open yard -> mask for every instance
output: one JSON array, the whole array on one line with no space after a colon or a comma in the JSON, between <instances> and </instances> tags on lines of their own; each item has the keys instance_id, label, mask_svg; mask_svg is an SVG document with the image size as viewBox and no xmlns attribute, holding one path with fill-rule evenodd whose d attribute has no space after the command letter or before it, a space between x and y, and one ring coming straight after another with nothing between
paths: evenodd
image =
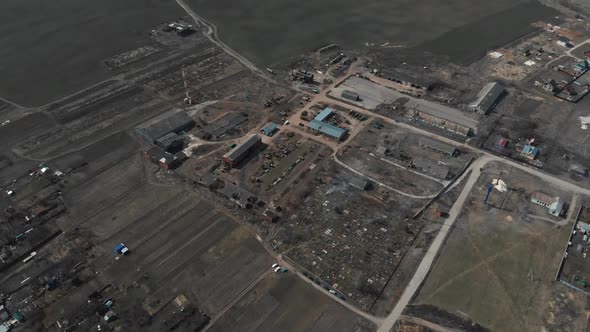
<instances>
[{"instance_id":1,"label":"open yard","mask_svg":"<svg viewBox=\"0 0 590 332\"><path fill-rule=\"evenodd\" d=\"M292 274L273 274L268 275L243 297L212 326L210 331L268 331L272 330L283 331L351 331L358 332L375 330L375 325L349 312L348 310Z\"/></svg>"},{"instance_id":2,"label":"open yard","mask_svg":"<svg viewBox=\"0 0 590 332\"><path fill-rule=\"evenodd\" d=\"M457 222L415 301L416 305L434 305L452 314L469 317L485 327L500 331L520 331L541 330L544 324L552 324L547 317L555 308L546 305L553 295L555 285L553 281L571 226L570 215L575 208L566 206L574 201L571 196L552 187L525 173L493 163L487 166L468 197ZM530 202L531 193L541 191L549 195L562 197L566 201L565 218L556 218L549 215L547 209ZM504 193L493 190L487 205L483 203L487 192L486 188L493 178L499 177L505 180L509 190Z\"/></svg>"}]
</instances>

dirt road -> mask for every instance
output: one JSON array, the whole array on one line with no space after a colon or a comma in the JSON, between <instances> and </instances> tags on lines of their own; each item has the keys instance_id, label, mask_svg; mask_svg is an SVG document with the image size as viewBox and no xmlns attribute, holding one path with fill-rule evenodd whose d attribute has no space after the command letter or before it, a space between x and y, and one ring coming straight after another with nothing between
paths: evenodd
<instances>
[{"instance_id":1,"label":"dirt road","mask_svg":"<svg viewBox=\"0 0 590 332\"><path fill-rule=\"evenodd\" d=\"M404 310L411 300L428 273L438 253L457 218L469 193L479 177L482 169L488 162L497 161L519 169L536 176L561 189L579 194L590 195L590 190L586 189L544 173L532 167L509 159L496 156L465 144L458 143L445 137L403 123L399 123L389 118L374 113L359 107L335 100L326 96L329 90L346 79L347 76L335 82L331 86L312 98L308 105L300 111L307 110L316 103L326 103L335 104L381 120L415 133L454 145L475 153L481 157L472 164L467 171L470 175L464 188L449 212L449 216L446 220L426 253L413 277L406 287L401 297L389 315L383 320L363 312L347 303L343 304L350 310L376 323L380 326L378 331L390 331ZM197 25L206 27L205 36L215 44L256 74L268 80L272 80L253 64L221 41L217 36L216 27L194 13L183 0L175 0L193 19ZM302 130L298 130L302 135L321 142L331 147L334 151L334 158L337 163L354 172L363 176L367 176L355 170L338 160L336 156L337 151L346 144L331 141L322 137L316 136ZM288 119L292 124L299 123L299 112ZM361 125L353 129L349 141L359 132ZM373 181L405 196L410 195L391 188L372 179ZM307 281L305 277L300 274L301 278Z\"/></svg>"},{"instance_id":2,"label":"dirt road","mask_svg":"<svg viewBox=\"0 0 590 332\"><path fill-rule=\"evenodd\" d=\"M183 0L175 0L187 13L195 22L199 26L205 27L208 29L203 31L204 35L211 41L250 70L256 74L266 79L269 79L262 70L261 70L248 60L232 49L218 38L217 31L217 27L213 24L208 22L204 19L196 14Z\"/></svg>"},{"instance_id":3,"label":"dirt road","mask_svg":"<svg viewBox=\"0 0 590 332\"><path fill-rule=\"evenodd\" d=\"M348 303L338 299L332 294L319 285L318 285L297 271L289 262L282 258L282 254L277 256L277 260L280 265L286 267L291 271L297 274L301 279L315 288L336 301L341 305L360 316L374 323L378 326L382 326L383 319L369 314Z\"/></svg>"},{"instance_id":4,"label":"dirt road","mask_svg":"<svg viewBox=\"0 0 590 332\"><path fill-rule=\"evenodd\" d=\"M394 192L403 196L412 198L417 199L429 199L433 198L437 196L437 194L430 195L424 196L414 195L403 192L386 184L381 182L376 179L364 174L361 172L349 166L340 160L338 158L335 154L334 157L335 162L354 173L361 176L366 178L373 182Z\"/></svg>"},{"instance_id":5,"label":"dirt road","mask_svg":"<svg viewBox=\"0 0 590 332\"><path fill-rule=\"evenodd\" d=\"M408 284L393 310L386 318L383 322L378 331L381 332L387 332L391 330L396 322L400 317L403 311L413 297L419 286L422 284L447 236L458 216L464 203L474 184L475 184L481 173L480 169L490 160L485 157L474 162L470 168L471 173L463 190L453 205L449 212L449 217L446 219L439 232L426 253L413 277Z\"/></svg>"}]
</instances>

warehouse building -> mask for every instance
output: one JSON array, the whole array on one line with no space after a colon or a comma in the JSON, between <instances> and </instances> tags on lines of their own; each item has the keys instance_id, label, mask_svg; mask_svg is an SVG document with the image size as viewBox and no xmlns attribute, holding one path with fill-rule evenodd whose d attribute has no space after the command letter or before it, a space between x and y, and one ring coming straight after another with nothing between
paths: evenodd
<instances>
[{"instance_id":1,"label":"warehouse building","mask_svg":"<svg viewBox=\"0 0 590 332\"><path fill-rule=\"evenodd\" d=\"M261 143L261 139L258 135L254 134L246 140L238 145L228 152L223 156L223 160L227 167L231 168L236 166L243 160L253 152Z\"/></svg>"},{"instance_id":2,"label":"warehouse building","mask_svg":"<svg viewBox=\"0 0 590 332\"><path fill-rule=\"evenodd\" d=\"M314 119L308 125L309 128L324 135L335 139L339 141L343 140L347 132L347 130L330 124L318 121Z\"/></svg>"},{"instance_id":3,"label":"warehouse building","mask_svg":"<svg viewBox=\"0 0 590 332\"><path fill-rule=\"evenodd\" d=\"M360 97L358 94L348 90L344 90L341 94L341 97L348 100L355 101L360 101Z\"/></svg>"},{"instance_id":4,"label":"warehouse building","mask_svg":"<svg viewBox=\"0 0 590 332\"><path fill-rule=\"evenodd\" d=\"M325 122L329 117L333 115L333 110L330 108L326 108L320 112L313 120L309 122L308 127L309 128L314 131L324 135L335 139L339 141L343 140L346 135L347 130L331 124Z\"/></svg>"},{"instance_id":5,"label":"warehouse building","mask_svg":"<svg viewBox=\"0 0 590 332\"><path fill-rule=\"evenodd\" d=\"M432 139L424 137L422 137L419 141L419 145L423 147L429 148L436 151L452 157L456 155L458 151L454 146Z\"/></svg>"},{"instance_id":6,"label":"warehouse building","mask_svg":"<svg viewBox=\"0 0 590 332\"><path fill-rule=\"evenodd\" d=\"M161 137L156 140L156 145L169 152L175 152L179 151L183 148L184 144L184 138L173 132L171 132Z\"/></svg>"},{"instance_id":7,"label":"warehouse building","mask_svg":"<svg viewBox=\"0 0 590 332\"><path fill-rule=\"evenodd\" d=\"M158 139L165 135L172 133L179 134L192 128L195 126L195 121L185 112L181 110L173 110L157 116L143 123L136 127L136 131L145 137L151 143L155 144Z\"/></svg>"},{"instance_id":8,"label":"warehouse building","mask_svg":"<svg viewBox=\"0 0 590 332\"><path fill-rule=\"evenodd\" d=\"M410 114L417 119L426 123L446 130L460 135L464 137L468 137L474 132L471 128L467 126L447 119L442 117L434 112L430 112L426 110L418 109L412 109Z\"/></svg>"},{"instance_id":9,"label":"warehouse building","mask_svg":"<svg viewBox=\"0 0 590 332\"><path fill-rule=\"evenodd\" d=\"M505 90L503 86L496 82L491 82L486 84L478 94L475 101L468 106L470 110L478 113L484 115L488 113L497 103L503 94Z\"/></svg>"},{"instance_id":10,"label":"warehouse building","mask_svg":"<svg viewBox=\"0 0 590 332\"><path fill-rule=\"evenodd\" d=\"M325 121L333 114L333 110L331 108L327 107L318 114L314 119L315 120L320 122L324 122Z\"/></svg>"}]
</instances>

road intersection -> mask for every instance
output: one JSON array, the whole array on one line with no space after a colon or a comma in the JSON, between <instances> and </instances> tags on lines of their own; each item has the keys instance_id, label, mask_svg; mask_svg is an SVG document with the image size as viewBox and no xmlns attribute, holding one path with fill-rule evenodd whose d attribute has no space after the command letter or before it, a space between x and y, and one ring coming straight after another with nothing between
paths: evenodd
<instances>
[{"instance_id":1,"label":"road intersection","mask_svg":"<svg viewBox=\"0 0 590 332\"><path fill-rule=\"evenodd\" d=\"M370 179L380 185L407 197L427 199L435 196L417 196L406 193L380 182L345 164L337 158L337 152L353 140L356 135L365 127L367 123L359 123L354 126L345 142L337 142L308 132L297 125L303 111L309 111L314 104L332 104L354 111L390 124L394 126L462 148L479 156L465 171L463 175L455 184L467 178L467 182L450 210L449 215L419 265L415 273L393 309L387 317L377 317L360 311L352 306L337 299L323 289L319 289L352 311L370 320L379 326L378 332L391 331L396 322L402 315L403 311L410 302L430 270L439 252L455 222L468 196L486 164L493 162L498 162L521 170L537 177L563 190L571 192L577 195L590 195L590 190L545 173L529 165L495 155L464 143L460 143L443 136L403 123L394 120L354 105L331 98L327 95L333 88L341 83L358 69L354 64L343 78L336 80L320 93L313 96L306 106L289 118L291 129L305 137L315 140L331 148L335 162L353 172ZM215 26L207 22L195 13L181 0L177 0L178 4L193 18L198 25L208 27L204 33L209 39L253 72L267 80L271 80L264 72L218 39ZM304 276L298 273L301 278L308 281ZM280 260L280 255L276 258ZM444 328L439 330L449 330Z\"/></svg>"}]
</instances>

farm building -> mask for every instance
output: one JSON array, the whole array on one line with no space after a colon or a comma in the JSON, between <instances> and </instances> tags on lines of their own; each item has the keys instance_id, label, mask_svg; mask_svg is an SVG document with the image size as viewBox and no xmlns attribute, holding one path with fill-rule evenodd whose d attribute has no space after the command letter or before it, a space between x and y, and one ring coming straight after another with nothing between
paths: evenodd
<instances>
[{"instance_id":1,"label":"farm building","mask_svg":"<svg viewBox=\"0 0 590 332\"><path fill-rule=\"evenodd\" d=\"M267 136L271 136L276 132L278 128L278 124L274 122L269 122L266 126L261 129L261 132Z\"/></svg>"},{"instance_id":2,"label":"farm building","mask_svg":"<svg viewBox=\"0 0 590 332\"><path fill-rule=\"evenodd\" d=\"M174 168L179 162L178 158L174 155L165 151L161 147L155 146L144 152L145 159L150 161L155 164L159 165L162 169L167 170Z\"/></svg>"},{"instance_id":3,"label":"farm building","mask_svg":"<svg viewBox=\"0 0 590 332\"><path fill-rule=\"evenodd\" d=\"M246 140L241 143L228 152L223 156L224 163L229 167L233 167L237 166L240 162L254 151L258 147L261 142L261 137L255 134L251 136Z\"/></svg>"},{"instance_id":4,"label":"farm building","mask_svg":"<svg viewBox=\"0 0 590 332\"><path fill-rule=\"evenodd\" d=\"M369 186L369 182L365 179L354 176L353 177L349 179L349 184L354 187L361 190L367 190L367 189Z\"/></svg>"},{"instance_id":5,"label":"farm building","mask_svg":"<svg viewBox=\"0 0 590 332\"><path fill-rule=\"evenodd\" d=\"M315 120L320 122L324 122L326 120L333 114L333 110L330 108L326 108L320 112L314 119Z\"/></svg>"},{"instance_id":6,"label":"farm building","mask_svg":"<svg viewBox=\"0 0 590 332\"><path fill-rule=\"evenodd\" d=\"M185 112L181 110L173 110L157 116L143 123L136 127L136 131L142 135L152 143L156 143L156 141L163 136L172 132L177 134L190 129L195 126L195 121Z\"/></svg>"},{"instance_id":7,"label":"farm building","mask_svg":"<svg viewBox=\"0 0 590 332\"><path fill-rule=\"evenodd\" d=\"M429 148L449 156L454 156L458 153L457 149L453 146L433 139L422 137L419 141L419 145L423 147Z\"/></svg>"},{"instance_id":8,"label":"farm building","mask_svg":"<svg viewBox=\"0 0 590 332\"><path fill-rule=\"evenodd\" d=\"M335 139L340 141L346 136L347 130L330 124L318 121L314 119L308 125L309 128L324 135Z\"/></svg>"},{"instance_id":9,"label":"farm building","mask_svg":"<svg viewBox=\"0 0 590 332\"><path fill-rule=\"evenodd\" d=\"M183 148L184 140L181 136L173 132L171 132L161 137L156 140L156 145L167 151L176 151Z\"/></svg>"},{"instance_id":10,"label":"farm building","mask_svg":"<svg viewBox=\"0 0 590 332\"><path fill-rule=\"evenodd\" d=\"M426 100L418 99L413 100L411 98L405 105L409 110L407 115L431 125L435 126L460 135L466 137L476 133L479 122L470 115L453 108Z\"/></svg>"},{"instance_id":11,"label":"farm building","mask_svg":"<svg viewBox=\"0 0 590 332\"><path fill-rule=\"evenodd\" d=\"M559 217L562 214L564 202L560 197L554 197L544 194L540 192L535 192L531 197L531 202L548 208L548 212L552 215Z\"/></svg>"},{"instance_id":12,"label":"farm building","mask_svg":"<svg viewBox=\"0 0 590 332\"><path fill-rule=\"evenodd\" d=\"M205 138L213 138L217 139L225 135L227 132L243 123L248 120L247 114L243 113L226 113L221 117L210 123L202 129L205 134L206 132Z\"/></svg>"},{"instance_id":13,"label":"farm building","mask_svg":"<svg viewBox=\"0 0 590 332\"><path fill-rule=\"evenodd\" d=\"M360 96L358 94L348 90L344 90L341 94L342 98L347 99L353 101L358 101L360 100Z\"/></svg>"},{"instance_id":14,"label":"farm building","mask_svg":"<svg viewBox=\"0 0 590 332\"><path fill-rule=\"evenodd\" d=\"M469 105L469 109L480 114L484 115L488 113L496 104L499 100L505 90L503 86L496 82L490 82L485 85L482 90L478 93L475 101Z\"/></svg>"}]
</instances>

